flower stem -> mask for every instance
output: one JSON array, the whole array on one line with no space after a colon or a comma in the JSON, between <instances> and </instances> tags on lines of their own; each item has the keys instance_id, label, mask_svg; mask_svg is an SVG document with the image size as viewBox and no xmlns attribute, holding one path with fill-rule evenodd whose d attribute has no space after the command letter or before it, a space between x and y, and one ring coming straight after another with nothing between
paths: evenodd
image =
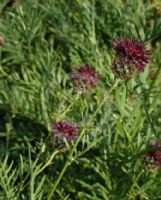
<instances>
[{"instance_id":1,"label":"flower stem","mask_svg":"<svg viewBox=\"0 0 161 200\"><path fill-rule=\"evenodd\" d=\"M85 128L81 131L80 135L73 146L69 154L64 166L61 171L57 179L53 185L51 189L47 200L51 200L53 197L55 191L60 182L68 167L72 162L73 155L75 150L76 149L79 142L85 133L86 129ZM98 112L101 108L105 102L109 97L109 96L111 93L116 87L120 81L118 80L116 80L113 85L110 89L110 90L105 92L103 97L99 105L88 121L87 124L87 126L90 125L90 124L93 120Z\"/></svg>"}]
</instances>

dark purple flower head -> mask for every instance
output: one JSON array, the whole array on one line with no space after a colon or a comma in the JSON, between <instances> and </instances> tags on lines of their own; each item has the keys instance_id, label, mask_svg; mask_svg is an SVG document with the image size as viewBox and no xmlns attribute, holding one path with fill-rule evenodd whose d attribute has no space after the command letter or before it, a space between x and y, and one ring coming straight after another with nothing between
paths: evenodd
<instances>
[{"instance_id":1,"label":"dark purple flower head","mask_svg":"<svg viewBox=\"0 0 161 200\"><path fill-rule=\"evenodd\" d=\"M52 129L54 133L55 137L56 136L55 138L61 139L65 138L69 141L75 140L79 135L79 131L77 127L72 123L65 121L58 121L60 122L55 122L52 127Z\"/></svg>"},{"instance_id":2,"label":"dark purple flower head","mask_svg":"<svg viewBox=\"0 0 161 200\"><path fill-rule=\"evenodd\" d=\"M161 147L161 143L159 143L155 140L151 141L151 142L149 146L153 148L155 149L153 150L149 151L144 157L143 160L143 164L145 167L146 168L151 171L152 171L158 168L161 168L161 150L158 150L154 148L158 148Z\"/></svg>"},{"instance_id":3,"label":"dark purple flower head","mask_svg":"<svg viewBox=\"0 0 161 200\"><path fill-rule=\"evenodd\" d=\"M71 75L72 80L73 80L75 85L78 89L85 90L91 88L96 87L97 82L98 78L98 75L95 69L92 67L86 64L84 65L77 67L79 68L74 69Z\"/></svg>"},{"instance_id":4,"label":"dark purple flower head","mask_svg":"<svg viewBox=\"0 0 161 200\"><path fill-rule=\"evenodd\" d=\"M131 62L135 65L138 70L139 71L143 71L145 67L146 63L148 63L148 61L150 57L150 51L146 49L146 47L143 42L132 39L124 38L120 38L122 39L117 39L113 44L113 46L117 54L121 56L125 59L125 62Z\"/></svg>"}]
</instances>

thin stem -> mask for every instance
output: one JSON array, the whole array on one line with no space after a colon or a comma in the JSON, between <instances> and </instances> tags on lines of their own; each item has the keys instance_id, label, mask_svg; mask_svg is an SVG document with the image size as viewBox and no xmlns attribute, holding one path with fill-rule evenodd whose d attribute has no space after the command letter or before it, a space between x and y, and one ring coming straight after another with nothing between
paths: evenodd
<instances>
[{"instance_id":1,"label":"thin stem","mask_svg":"<svg viewBox=\"0 0 161 200\"><path fill-rule=\"evenodd\" d=\"M156 137L157 133L157 132L154 126L151 116L149 114L148 110L146 106L147 99L145 99L145 94L143 86L143 83L142 85L140 78L139 81L141 86L142 94L143 92L145 103L144 101L143 107L148 120L153 132Z\"/></svg>"},{"instance_id":2,"label":"thin stem","mask_svg":"<svg viewBox=\"0 0 161 200\"><path fill-rule=\"evenodd\" d=\"M78 93L76 97L75 97L73 101L72 99L72 103L68 105L66 109L64 111L60 116L60 120L61 119L69 112L70 112L71 108L72 108L79 98L80 97L80 93Z\"/></svg>"},{"instance_id":3,"label":"thin stem","mask_svg":"<svg viewBox=\"0 0 161 200\"><path fill-rule=\"evenodd\" d=\"M31 157L31 153L29 143L28 146L28 150L29 158L30 172L30 200L34 200L34 182L33 169Z\"/></svg>"},{"instance_id":4,"label":"thin stem","mask_svg":"<svg viewBox=\"0 0 161 200\"><path fill-rule=\"evenodd\" d=\"M49 200L51 200L53 197L55 191L60 182L68 167L71 163L73 159L72 160L73 156L73 153L74 155L75 149L76 149L79 142L85 133L86 129L85 128L81 131L80 135L77 140L73 146L71 150L64 166L57 179L53 185L49 194L48 199ZM113 85L110 89L110 90L105 92L103 97L99 105L88 121L87 124L88 127L93 120L98 112L101 108L105 102L109 97L109 96L111 93L116 87L120 81L121 80L116 80Z\"/></svg>"}]
</instances>

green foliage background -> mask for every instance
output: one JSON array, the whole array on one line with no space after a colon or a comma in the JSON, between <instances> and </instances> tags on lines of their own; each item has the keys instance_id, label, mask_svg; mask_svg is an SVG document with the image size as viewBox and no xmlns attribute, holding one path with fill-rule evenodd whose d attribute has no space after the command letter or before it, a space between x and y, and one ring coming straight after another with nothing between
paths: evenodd
<instances>
[{"instance_id":1,"label":"green foliage background","mask_svg":"<svg viewBox=\"0 0 161 200\"><path fill-rule=\"evenodd\" d=\"M48 200L51 189L64 165L71 147L67 143L66 152L62 153L50 144L51 128L52 122L56 120L66 120L73 121L81 127L85 127L86 133L75 150L73 160L61 180L52 199L73 200L154 200L161 200L161 171L150 172L143 168L141 161L142 156L148 149L149 141L154 138L161 139L160 116L161 96L160 87L161 81L160 77L161 61L160 57L161 47L161 16L155 9L161 2L157 1L153 2L144 0L59 0L32 0L16 1L12 6L4 0L0 0L0 35L5 39L5 44L0 47L0 180L0 200ZM112 41L119 37L127 37L134 38L144 41L151 50L151 60L143 73L129 81L121 81L99 111L87 128L86 123L98 107L104 92L113 86L114 78L111 68L115 54L112 48ZM87 63L95 67L100 76L98 86L85 95L78 96L73 87L70 77L70 73L73 68L83 63Z\"/></svg>"}]
</instances>

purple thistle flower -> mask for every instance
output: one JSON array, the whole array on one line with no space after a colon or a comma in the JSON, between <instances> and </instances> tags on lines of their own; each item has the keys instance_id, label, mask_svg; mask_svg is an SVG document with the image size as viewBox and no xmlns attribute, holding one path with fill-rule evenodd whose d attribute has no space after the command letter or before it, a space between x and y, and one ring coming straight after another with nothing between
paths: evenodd
<instances>
[{"instance_id":1,"label":"purple thistle flower","mask_svg":"<svg viewBox=\"0 0 161 200\"><path fill-rule=\"evenodd\" d=\"M144 167L148 169L150 171L154 171L156 169L161 167L161 150L155 150L155 149L151 151L146 154L143 159L143 163ZM155 140L153 140L150 144L149 146L153 148L156 148L161 147L161 143L159 143Z\"/></svg>"},{"instance_id":2,"label":"purple thistle flower","mask_svg":"<svg viewBox=\"0 0 161 200\"><path fill-rule=\"evenodd\" d=\"M79 135L79 131L77 127L72 123L65 121L58 121L60 122L55 122L52 127L53 132L55 137L53 138L56 138L60 140L63 140L61 139L65 138L69 141L73 141L73 140L77 139L77 138Z\"/></svg>"},{"instance_id":3,"label":"purple thistle flower","mask_svg":"<svg viewBox=\"0 0 161 200\"><path fill-rule=\"evenodd\" d=\"M98 75L95 69L92 67L86 64L82 66L77 67L79 68L74 69L72 73L71 72L71 77L74 82L75 86L82 91L82 90L85 91L88 89L96 87L97 82L98 78Z\"/></svg>"},{"instance_id":4,"label":"purple thistle flower","mask_svg":"<svg viewBox=\"0 0 161 200\"><path fill-rule=\"evenodd\" d=\"M132 77L139 72L145 71L144 70L145 66L148 61L150 57L150 51L146 49L146 47L143 42L132 39L124 38L120 38L122 39L117 39L113 44L113 48L115 49L116 53L116 57L114 61L113 68L114 73L117 75L118 75L118 77L127 79Z\"/></svg>"}]
</instances>

